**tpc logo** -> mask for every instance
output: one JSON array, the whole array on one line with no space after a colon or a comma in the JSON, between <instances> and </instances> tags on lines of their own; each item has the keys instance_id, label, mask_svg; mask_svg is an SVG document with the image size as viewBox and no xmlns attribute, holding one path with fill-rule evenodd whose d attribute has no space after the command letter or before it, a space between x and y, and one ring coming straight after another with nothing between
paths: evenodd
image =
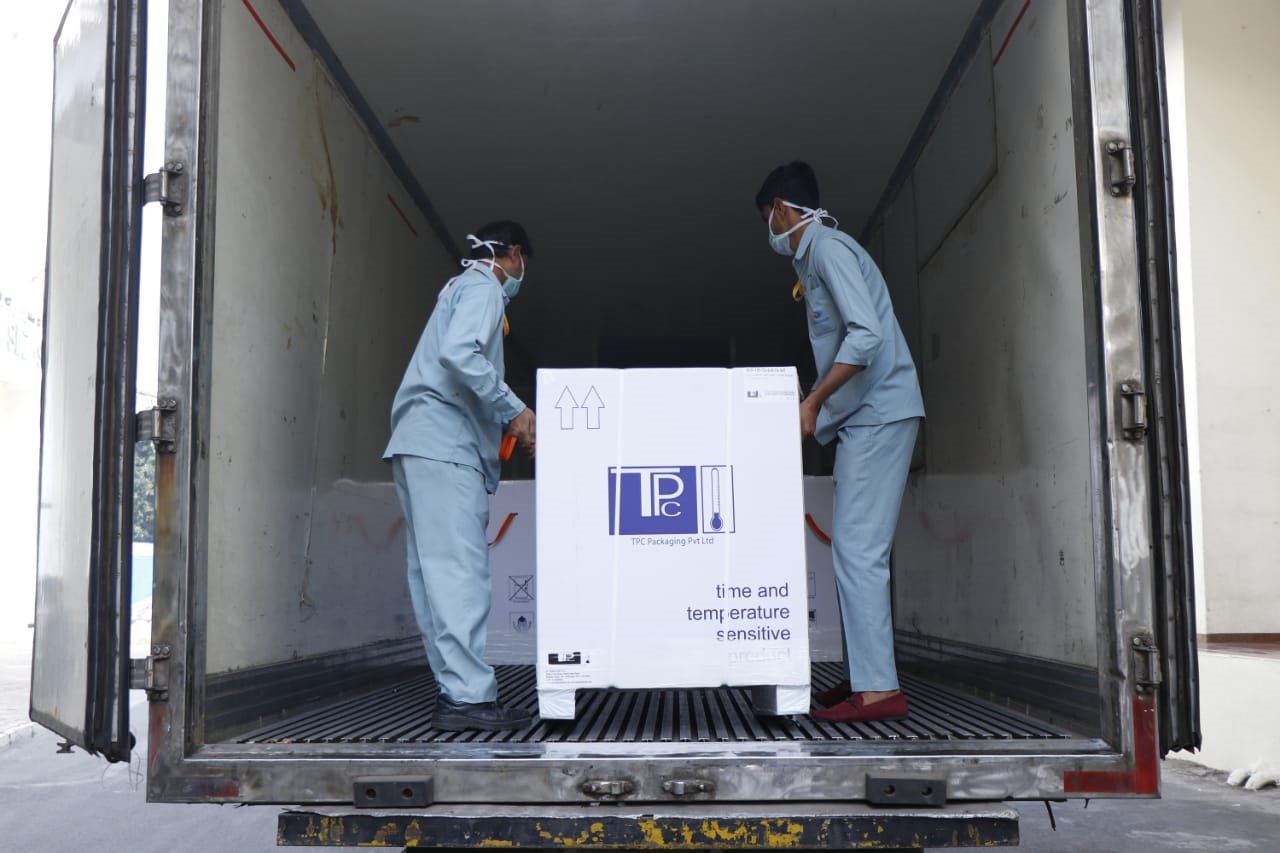
<instances>
[{"instance_id":1,"label":"tpc logo","mask_svg":"<svg viewBox=\"0 0 1280 853\"><path fill-rule=\"evenodd\" d=\"M609 472L609 535L729 533L734 531L732 466L653 466L649 467L610 467Z\"/></svg>"}]
</instances>

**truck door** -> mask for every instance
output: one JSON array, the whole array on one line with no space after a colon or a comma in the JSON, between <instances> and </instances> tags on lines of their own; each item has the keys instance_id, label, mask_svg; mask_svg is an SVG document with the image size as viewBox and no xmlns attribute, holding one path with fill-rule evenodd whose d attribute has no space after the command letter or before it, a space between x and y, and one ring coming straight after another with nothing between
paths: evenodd
<instances>
[{"instance_id":1,"label":"truck door","mask_svg":"<svg viewBox=\"0 0 1280 853\"><path fill-rule=\"evenodd\" d=\"M1088 45L1086 89L1091 99L1092 258L1099 280L1102 381L1096 395L1107 436L1099 480L1108 507L1106 532L1115 571L1106 581L1100 610L1113 622L1115 646L1104 654L1103 670L1123 682L1112 708L1122 741L1131 740L1139 769L1124 790L1158 785L1156 757L1173 749L1194 748L1200 743L1186 449L1168 154L1168 137L1159 0L1116 0L1079 4L1085 13Z\"/></svg>"},{"instance_id":2,"label":"truck door","mask_svg":"<svg viewBox=\"0 0 1280 853\"><path fill-rule=\"evenodd\" d=\"M70 0L55 39L55 68L44 326L36 618L30 717L90 752L114 760L127 760L132 746L128 720L130 584L139 231L143 184L140 162L143 121L144 0Z\"/></svg>"},{"instance_id":3,"label":"truck door","mask_svg":"<svg viewBox=\"0 0 1280 853\"><path fill-rule=\"evenodd\" d=\"M1135 208L1144 316L1147 419L1152 491L1152 543L1154 560L1156 645L1160 650L1160 751L1198 748L1201 742L1185 407L1179 328L1167 103L1159 0L1132 0L1127 4L1130 48L1132 135L1134 146Z\"/></svg>"}]
</instances>

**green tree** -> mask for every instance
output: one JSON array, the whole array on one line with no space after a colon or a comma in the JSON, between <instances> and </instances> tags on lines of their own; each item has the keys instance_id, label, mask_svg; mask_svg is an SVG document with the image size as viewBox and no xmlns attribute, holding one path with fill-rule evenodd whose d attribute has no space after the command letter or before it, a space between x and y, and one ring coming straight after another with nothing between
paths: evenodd
<instances>
[{"instance_id":1,"label":"green tree","mask_svg":"<svg viewBox=\"0 0 1280 853\"><path fill-rule=\"evenodd\" d=\"M150 441L139 443L135 448L134 473L134 505L133 542L153 542L155 531L155 495L156 461L154 446Z\"/></svg>"}]
</instances>

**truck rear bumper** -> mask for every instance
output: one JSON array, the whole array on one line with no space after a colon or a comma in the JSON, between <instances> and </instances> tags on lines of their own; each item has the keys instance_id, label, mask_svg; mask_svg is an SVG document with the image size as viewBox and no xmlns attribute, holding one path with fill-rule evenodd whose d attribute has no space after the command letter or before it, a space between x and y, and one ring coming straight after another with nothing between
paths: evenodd
<instances>
[{"instance_id":1,"label":"truck rear bumper","mask_svg":"<svg viewBox=\"0 0 1280 853\"><path fill-rule=\"evenodd\" d=\"M907 849L1018 845L1018 812L1002 803L957 804L939 808L888 809L856 804L795 803L779 806L690 804L684 807L554 806L436 806L420 809L354 812L348 808L285 811L279 818L277 843L282 846L350 846L448 848L508 847L512 848L659 849Z\"/></svg>"}]
</instances>

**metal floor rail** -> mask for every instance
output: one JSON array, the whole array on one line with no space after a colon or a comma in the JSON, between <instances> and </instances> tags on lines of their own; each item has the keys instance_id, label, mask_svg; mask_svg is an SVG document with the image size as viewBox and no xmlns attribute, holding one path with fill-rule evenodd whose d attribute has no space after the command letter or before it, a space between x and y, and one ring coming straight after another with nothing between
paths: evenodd
<instances>
[{"instance_id":1,"label":"metal floor rail","mask_svg":"<svg viewBox=\"0 0 1280 853\"><path fill-rule=\"evenodd\" d=\"M952 690L903 674L902 685L910 700L911 715L904 721L843 724L822 722L806 717L756 717L746 689L736 688L630 691L600 690L579 692L576 721L540 721L522 731L448 733L432 729L431 720L437 688L431 675L424 671L343 700L305 711L235 738L236 743L448 743L487 742L524 743L800 741L954 741L1062 739L1074 736L1069 732ZM534 710L537 704L534 666L497 666L501 697L510 704ZM818 691L833 685L844 677L843 663L816 663L813 668L813 685Z\"/></svg>"}]
</instances>

